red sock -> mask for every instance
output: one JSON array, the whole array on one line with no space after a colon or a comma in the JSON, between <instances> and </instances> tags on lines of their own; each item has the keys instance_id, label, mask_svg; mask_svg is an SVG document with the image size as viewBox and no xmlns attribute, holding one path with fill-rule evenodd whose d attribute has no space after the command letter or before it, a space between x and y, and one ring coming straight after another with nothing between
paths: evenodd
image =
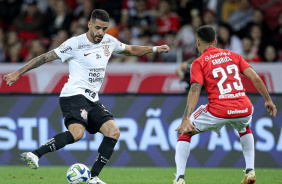
<instances>
[{"instance_id":1,"label":"red sock","mask_svg":"<svg viewBox=\"0 0 282 184\"><path fill-rule=\"evenodd\" d=\"M240 137L241 137L247 134L252 133L252 132L249 126L247 127L246 128L246 132L242 133L239 133Z\"/></svg>"},{"instance_id":2,"label":"red sock","mask_svg":"<svg viewBox=\"0 0 282 184\"><path fill-rule=\"evenodd\" d=\"M191 139L192 136L190 134L184 133L181 137L181 133L179 133L178 140L179 141L185 141L190 143Z\"/></svg>"}]
</instances>

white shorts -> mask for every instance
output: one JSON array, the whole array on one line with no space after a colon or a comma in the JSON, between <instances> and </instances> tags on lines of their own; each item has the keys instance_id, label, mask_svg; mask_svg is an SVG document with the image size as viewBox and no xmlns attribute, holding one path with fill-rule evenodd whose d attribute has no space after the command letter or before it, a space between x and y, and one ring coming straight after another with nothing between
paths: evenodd
<instances>
[{"instance_id":1,"label":"white shorts","mask_svg":"<svg viewBox=\"0 0 282 184\"><path fill-rule=\"evenodd\" d=\"M217 133L219 133L221 128L225 125L230 125L234 128L240 133L242 133L246 132L246 127L251 123L252 119L252 114L248 116L240 118L222 118L216 117L209 113L206 108L207 105L202 105L191 115L190 120L193 125L196 126L196 130L199 132L213 131ZM252 112L253 114L253 109Z\"/></svg>"}]
</instances>

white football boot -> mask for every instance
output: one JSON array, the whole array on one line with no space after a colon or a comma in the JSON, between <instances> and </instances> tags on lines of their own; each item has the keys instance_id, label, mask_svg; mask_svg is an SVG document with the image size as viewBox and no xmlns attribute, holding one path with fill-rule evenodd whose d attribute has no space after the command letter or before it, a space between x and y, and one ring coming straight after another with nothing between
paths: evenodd
<instances>
[{"instance_id":1,"label":"white football boot","mask_svg":"<svg viewBox=\"0 0 282 184\"><path fill-rule=\"evenodd\" d=\"M31 152L25 152L21 154L21 159L26 162L28 163L26 164L28 164L30 168L35 169L36 169L40 166L39 165L38 163L39 159L36 155Z\"/></svg>"},{"instance_id":2,"label":"white football boot","mask_svg":"<svg viewBox=\"0 0 282 184\"><path fill-rule=\"evenodd\" d=\"M101 180L96 176L97 177L91 177L90 182L89 180L89 184L107 184Z\"/></svg>"}]
</instances>

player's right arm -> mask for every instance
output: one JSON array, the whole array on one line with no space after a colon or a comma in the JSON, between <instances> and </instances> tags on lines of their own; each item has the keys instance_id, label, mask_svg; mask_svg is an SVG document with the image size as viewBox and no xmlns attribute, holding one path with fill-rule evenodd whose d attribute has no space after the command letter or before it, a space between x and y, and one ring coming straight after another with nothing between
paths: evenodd
<instances>
[{"instance_id":1,"label":"player's right arm","mask_svg":"<svg viewBox=\"0 0 282 184\"><path fill-rule=\"evenodd\" d=\"M265 108L266 106L268 113L269 111L271 116L272 114L275 118L276 117L277 111L276 107L273 102L262 80L261 79L254 70L250 67L247 67L243 72L244 75L249 79L250 79L253 84L259 92L263 97L265 100Z\"/></svg>"},{"instance_id":2,"label":"player's right arm","mask_svg":"<svg viewBox=\"0 0 282 184\"><path fill-rule=\"evenodd\" d=\"M191 68L191 81L190 79L191 86L190 90L188 94L186 108L185 108L183 117L182 121L180 125L176 130L177 131L179 130L181 134L181 137L184 133L188 133L192 134L196 132L195 131L196 127L190 122L190 117L192 114L198 102L199 96L200 98L201 89L203 85L204 81L204 76L202 71L202 67L199 61L198 62L197 59L192 63Z\"/></svg>"},{"instance_id":3,"label":"player's right arm","mask_svg":"<svg viewBox=\"0 0 282 184\"><path fill-rule=\"evenodd\" d=\"M195 129L196 127L190 122L190 118L198 102L200 96L202 85L199 83L195 82L191 84L191 88L188 94L186 107L185 108L183 117L182 121L180 125L176 130L176 131L180 131L181 135L181 136L185 133L195 133Z\"/></svg>"},{"instance_id":4,"label":"player's right arm","mask_svg":"<svg viewBox=\"0 0 282 184\"><path fill-rule=\"evenodd\" d=\"M5 75L3 79L5 80L7 85L10 86L18 80L20 76L21 76L25 73L46 63L52 61L56 59L59 59L58 55L53 50L41 55L35 58L28 62L28 63L18 70L12 73Z\"/></svg>"}]
</instances>

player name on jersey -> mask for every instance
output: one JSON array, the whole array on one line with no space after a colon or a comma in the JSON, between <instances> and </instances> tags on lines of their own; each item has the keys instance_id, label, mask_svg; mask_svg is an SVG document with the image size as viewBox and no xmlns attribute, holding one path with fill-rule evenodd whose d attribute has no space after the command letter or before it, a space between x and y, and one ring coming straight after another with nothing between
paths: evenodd
<instances>
[{"instance_id":1,"label":"player name on jersey","mask_svg":"<svg viewBox=\"0 0 282 184\"><path fill-rule=\"evenodd\" d=\"M216 59L215 59L211 61L213 64L214 65L223 63L227 62L232 61L232 59L226 56L227 57L223 57Z\"/></svg>"}]
</instances>

